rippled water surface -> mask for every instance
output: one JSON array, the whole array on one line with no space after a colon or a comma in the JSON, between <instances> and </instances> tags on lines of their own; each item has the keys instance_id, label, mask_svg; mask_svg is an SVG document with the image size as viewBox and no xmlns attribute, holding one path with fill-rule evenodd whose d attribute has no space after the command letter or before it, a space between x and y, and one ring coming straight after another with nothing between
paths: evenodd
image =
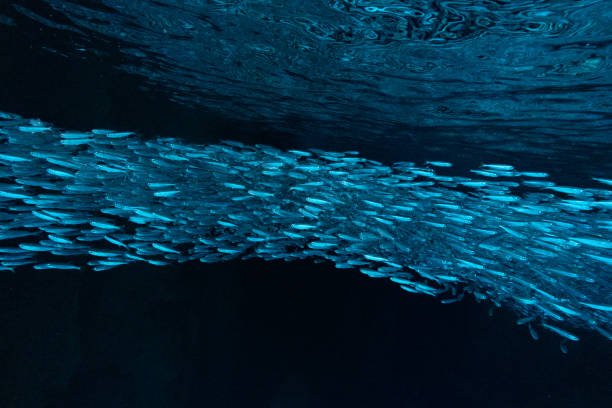
<instances>
[{"instance_id":1,"label":"rippled water surface","mask_svg":"<svg viewBox=\"0 0 612 408\"><path fill-rule=\"evenodd\" d=\"M119 49L122 56L116 65L143 78L149 89L163 89L174 101L214 110L227 117L249 121L273 129L329 140L341 146L349 141L390 152L402 145L414 145L443 156L456 152L476 158L488 153L548 162L548 166L570 166L588 176L609 174L612 138L610 49L612 10L605 0L440 1L434 0L396 1L321 0L313 1L227 1L217 0L167 1L104 0L99 2L44 0L36 13L20 2L15 2L0 23L15 24L9 15L24 17L53 30L49 32L47 50L73 58L105 58L111 49ZM55 33L69 33L68 40L60 41Z\"/></svg>"}]
</instances>

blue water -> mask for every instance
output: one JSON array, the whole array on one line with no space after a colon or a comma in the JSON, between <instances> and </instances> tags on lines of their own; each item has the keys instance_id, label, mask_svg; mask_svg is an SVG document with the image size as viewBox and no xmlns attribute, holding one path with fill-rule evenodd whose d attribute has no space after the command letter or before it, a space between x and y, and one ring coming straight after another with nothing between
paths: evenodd
<instances>
[{"instance_id":1,"label":"blue water","mask_svg":"<svg viewBox=\"0 0 612 408\"><path fill-rule=\"evenodd\" d=\"M612 168L610 39L612 35L612 12L605 1L239 1L41 1L9 2L0 9L0 26L22 45L29 44L41 60L64 61L70 72L42 74L6 86L0 102L0 269L6 273L28 271L111 273L148 264L167 269L196 260L208 265L253 258L290 263L327 261L333 268L392 282L404 296L429 296L445 305L474 299L511 314L521 331L537 340L545 333L555 334L564 354L585 336L600 335L609 347L612 336ZM201 117L206 126L184 126L175 110ZM156 109L144 109L132 93L152 96ZM78 104L107 111L81 116ZM109 89L92 94L98 80ZM23 71L43 69L28 64Z\"/></svg>"},{"instance_id":2,"label":"blue water","mask_svg":"<svg viewBox=\"0 0 612 408\"><path fill-rule=\"evenodd\" d=\"M610 162L604 153L612 151L610 107L610 12L605 1L343 1L109 1L97 2L46 0L47 7L35 12L16 2L13 11L46 27L46 49L74 59L99 60L119 52L115 67L143 78L143 87L164 92L175 102L214 110L224 116L300 135L305 139L328 148L352 144L396 160L406 160L412 151L421 149L432 155L478 162L484 156L509 155L554 169L572 162L572 173L611 173Z\"/></svg>"}]
</instances>

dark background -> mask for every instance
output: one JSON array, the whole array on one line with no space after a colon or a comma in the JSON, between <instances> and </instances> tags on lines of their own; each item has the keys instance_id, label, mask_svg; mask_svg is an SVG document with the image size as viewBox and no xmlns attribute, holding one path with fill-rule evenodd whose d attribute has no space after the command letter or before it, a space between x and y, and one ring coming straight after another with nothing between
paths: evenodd
<instances>
[{"instance_id":1,"label":"dark background","mask_svg":"<svg viewBox=\"0 0 612 408\"><path fill-rule=\"evenodd\" d=\"M570 344L568 356L559 351L559 337L540 330L540 341L531 340L525 327L516 327L514 314L499 309L489 318L490 303L477 304L471 297L458 304L442 305L433 298L405 293L395 284L362 276L357 271L337 270L327 263L239 261L211 265L191 263L161 268L139 265L101 272L19 270L16 274L0 274L0 407L337 407L342 406L365 407L612 407L612 343L595 333L576 331L582 341ZM226 138L285 147L309 147L308 138L272 132L262 126L226 119L216 113L169 103L165 94L141 90L141 80L115 70L112 44L108 46L109 57L75 59L42 50L40 45L70 43L71 37L23 18L14 26L0 25L0 110L42 119L68 129L110 128L141 131L143 137L172 136L203 144ZM381 160L377 152L362 151L364 155Z\"/></svg>"}]
</instances>

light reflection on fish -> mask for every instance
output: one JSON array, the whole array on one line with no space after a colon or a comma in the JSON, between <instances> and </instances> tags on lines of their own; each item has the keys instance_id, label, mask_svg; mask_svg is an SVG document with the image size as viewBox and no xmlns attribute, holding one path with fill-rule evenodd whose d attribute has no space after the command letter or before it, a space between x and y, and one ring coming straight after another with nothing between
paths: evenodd
<instances>
[{"instance_id":1,"label":"light reflection on fish","mask_svg":"<svg viewBox=\"0 0 612 408\"><path fill-rule=\"evenodd\" d=\"M534 326L538 325L566 340L579 340L565 326L593 329L612 340L612 197L609 178L597 178L600 188L558 186L539 171L521 172L509 164L485 164L471 172L479 177L437 175L433 168L451 168L453 163L432 161L421 168L407 161L389 166L356 156L357 152L283 151L265 145L248 146L230 141L208 146L186 145L175 139L142 140L132 133L98 129L90 132L65 132L43 123L1 113L0 126L3 142L1 146L0 221L0 269L11 272L19 268L81 270L74 260L81 255L94 270L101 271L138 261L160 266L197 259L203 262L217 262L238 257L293 260L311 257L333 261L338 268L352 268L374 278L389 278L408 292L437 296L444 304L460 301L465 293L515 310L534 338L539 338Z\"/></svg>"}]
</instances>

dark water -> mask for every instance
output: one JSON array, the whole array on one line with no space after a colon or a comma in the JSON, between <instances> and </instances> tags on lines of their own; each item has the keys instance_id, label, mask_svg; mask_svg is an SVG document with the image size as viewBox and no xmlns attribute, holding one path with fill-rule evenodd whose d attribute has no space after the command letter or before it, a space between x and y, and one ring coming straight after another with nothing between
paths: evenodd
<instances>
[{"instance_id":1,"label":"dark water","mask_svg":"<svg viewBox=\"0 0 612 408\"><path fill-rule=\"evenodd\" d=\"M265 143L284 148L358 149L367 157L389 163L399 160L450 160L459 172L485 162L501 162L550 173L555 180L578 186L589 186L591 177L611 177L609 37L612 17L603 1L313 2L186 2L180 6L157 2L48 1L3 2L0 8L0 109L46 120L67 129L111 128L137 130L145 137L169 136L203 144L230 138L250 144ZM563 356L554 335L542 332L538 343L515 324L515 315L502 310L488 317L489 304L468 300L445 306L432 298L404 293L395 285L313 262L234 261L215 264L190 263L162 268L131 266L103 272L30 271L1 275L3 331L0 396L3 406L25 407L254 406L271 407L392 406L609 407L612 402L612 349L609 341L593 332L577 331L582 339ZM366 8L390 6L385 12Z\"/></svg>"},{"instance_id":2,"label":"dark water","mask_svg":"<svg viewBox=\"0 0 612 408\"><path fill-rule=\"evenodd\" d=\"M605 153L612 150L610 138L610 13L603 0L561 1L341 1L191 1L187 2L65 1L20 2L4 14L28 26L28 37L44 38L44 47L60 57L88 64L98 70L106 63L141 78L136 87L163 94L166 99L248 123L246 127L295 135L303 145L332 149L339 146L357 148L389 160L404 160L416 151L432 159L448 156L473 164L506 155L553 170L570 164L577 176L611 172Z\"/></svg>"}]
</instances>

